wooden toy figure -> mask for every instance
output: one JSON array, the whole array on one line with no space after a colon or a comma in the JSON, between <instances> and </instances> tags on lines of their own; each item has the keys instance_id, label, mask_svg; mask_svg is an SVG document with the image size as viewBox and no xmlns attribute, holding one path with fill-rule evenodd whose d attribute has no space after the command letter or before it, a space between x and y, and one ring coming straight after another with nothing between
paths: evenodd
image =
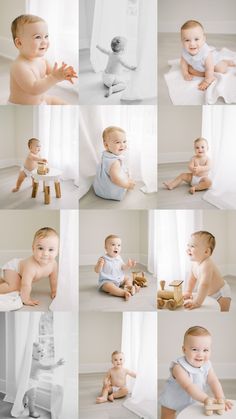
<instances>
[{"instance_id":1,"label":"wooden toy figure","mask_svg":"<svg viewBox=\"0 0 236 419\"><path fill-rule=\"evenodd\" d=\"M224 413L225 409L225 404L224 399L219 399L207 398L204 404L205 411L205 415L209 416L213 415L213 412L215 412L219 415L221 415Z\"/></svg>"}]
</instances>

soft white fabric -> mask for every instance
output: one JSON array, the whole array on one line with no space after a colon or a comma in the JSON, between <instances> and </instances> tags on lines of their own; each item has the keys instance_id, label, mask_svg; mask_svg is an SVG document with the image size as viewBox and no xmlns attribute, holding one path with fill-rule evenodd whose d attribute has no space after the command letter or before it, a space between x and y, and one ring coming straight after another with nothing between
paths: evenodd
<instances>
[{"instance_id":1,"label":"soft white fabric","mask_svg":"<svg viewBox=\"0 0 236 419\"><path fill-rule=\"evenodd\" d=\"M0 311L6 312L20 309L24 306L23 305L19 292L13 292L2 294L0 296Z\"/></svg>"},{"instance_id":2,"label":"soft white fabric","mask_svg":"<svg viewBox=\"0 0 236 419\"><path fill-rule=\"evenodd\" d=\"M157 230L157 210L150 210L148 213L148 271L155 275L157 275L157 235L158 237Z\"/></svg>"},{"instance_id":3,"label":"soft white fabric","mask_svg":"<svg viewBox=\"0 0 236 419\"><path fill-rule=\"evenodd\" d=\"M6 395L4 400L13 403L13 407L10 414L14 417L18 417L23 414L24 409L22 402L24 394L28 387L28 382L30 374L32 356L33 344L38 333L38 326L41 313L24 312L22 313L12 313L6 314L6 351L7 355L6 370Z\"/></svg>"},{"instance_id":4,"label":"soft white fabric","mask_svg":"<svg viewBox=\"0 0 236 419\"><path fill-rule=\"evenodd\" d=\"M61 358L65 359L65 364L62 366L54 370L53 379L53 384L51 396L51 419L63 419L67 418L74 419L78 419L78 336L77 332L78 328L78 316L70 312L65 312L63 313L54 313L53 319L54 341L55 361Z\"/></svg>"},{"instance_id":5,"label":"soft white fabric","mask_svg":"<svg viewBox=\"0 0 236 419\"><path fill-rule=\"evenodd\" d=\"M156 406L157 384L157 318L156 313L146 312L123 312L122 331L122 350L125 355L125 363L127 368L136 371L137 375L133 387L131 398L127 399L123 405L144 419L156 419L157 405Z\"/></svg>"},{"instance_id":6,"label":"soft white fabric","mask_svg":"<svg viewBox=\"0 0 236 419\"><path fill-rule=\"evenodd\" d=\"M211 188L205 193L203 198L220 209L236 209L236 170L235 157L236 151L235 134L234 136L235 129L236 111L235 106L204 106L202 114L202 136L208 140L211 151L213 165L212 172L212 178L213 184Z\"/></svg>"},{"instance_id":7,"label":"soft white fabric","mask_svg":"<svg viewBox=\"0 0 236 419\"><path fill-rule=\"evenodd\" d=\"M128 143L128 167L132 178L137 181L142 181L144 185L141 190L146 193L157 192L157 134L156 129L157 118L155 106L102 106L98 107L92 106L84 106L79 108L80 116L80 134L79 155L83 156L80 160L80 181L79 198L86 194L92 184L101 155L104 150L103 146L102 135L103 130L108 126L115 125L123 128L126 132Z\"/></svg>"},{"instance_id":8,"label":"soft white fabric","mask_svg":"<svg viewBox=\"0 0 236 419\"><path fill-rule=\"evenodd\" d=\"M78 186L78 106L67 106L58 106L36 107L34 108L35 116L34 120L35 132L35 136L40 139L42 147L41 150L41 156L48 159L49 166L63 170L62 180L73 179L75 184Z\"/></svg>"},{"instance_id":9,"label":"soft white fabric","mask_svg":"<svg viewBox=\"0 0 236 419\"><path fill-rule=\"evenodd\" d=\"M167 61L171 67L168 73L164 75L168 88L170 97L174 105L195 105L212 104L216 103L219 97L222 97L226 103L236 103L236 67L229 67L226 74L214 73L216 80L208 87L206 91L201 91L198 89L198 85L204 78L196 77L191 81L185 81L182 75L180 67L180 59ZM220 51L221 59L230 59L236 62L236 52L224 48Z\"/></svg>"},{"instance_id":10,"label":"soft white fabric","mask_svg":"<svg viewBox=\"0 0 236 419\"><path fill-rule=\"evenodd\" d=\"M59 262L58 285L57 294L50 306L50 310L55 311L78 311L78 210L60 210L60 243Z\"/></svg>"}]
</instances>

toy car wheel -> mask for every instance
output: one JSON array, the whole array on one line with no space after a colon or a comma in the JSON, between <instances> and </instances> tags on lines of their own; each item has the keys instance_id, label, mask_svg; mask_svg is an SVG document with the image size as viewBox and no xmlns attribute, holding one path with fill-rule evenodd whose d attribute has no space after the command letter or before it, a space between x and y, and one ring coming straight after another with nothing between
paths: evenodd
<instances>
[{"instance_id":1,"label":"toy car wheel","mask_svg":"<svg viewBox=\"0 0 236 419\"><path fill-rule=\"evenodd\" d=\"M171 310L175 310L177 306L177 302L175 300L171 299L169 300L168 300L166 304L168 309Z\"/></svg>"},{"instance_id":2,"label":"toy car wheel","mask_svg":"<svg viewBox=\"0 0 236 419\"><path fill-rule=\"evenodd\" d=\"M162 298L158 298L157 301L157 303L158 309L162 309L164 307L165 303L165 302Z\"/></svg>"}]
</instances>

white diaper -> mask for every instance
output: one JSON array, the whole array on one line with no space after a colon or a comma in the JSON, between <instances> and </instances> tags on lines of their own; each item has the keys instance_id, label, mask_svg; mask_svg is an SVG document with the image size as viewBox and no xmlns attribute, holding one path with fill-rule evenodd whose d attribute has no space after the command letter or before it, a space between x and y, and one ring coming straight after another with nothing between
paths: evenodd
<instances>
[{"instance_id":1,"label":"white diaper","mask_svg":"<svg viewBox=\"0 0 236 419\"><path fill-rule=\"evenodd\" d=\"M103 83L108 87L112 87L110 86L115 85L121 83L125 83L124 77L123 79L122 76L110 73L103 72Z\"/></svg>"},{"instance_id":2,"label":"white diaper","mask_svg":"<svg viewBox=\"0 0 236 419\"><path fill-rule=\"evenodd\" d=\"M21 167L21 171L23 171L27 177L32 177L32 175L36 173L36 169L31 170L31 171L27 169L23 166Z\"/></svg>"},{"instance_id":3,"label":"white diaper","mask_svg":"<svg viewBox=\"0 0 236 419\"><path fill-rule=\"evenodd\" d=\"M224 297L232 299L231 290L229 285L225 280L225 283L223 287L218 291L215 293L209 296L211 297L217 300L218 300L222 297Z\"/></svg>"},{"instance_id":4,"label":"white diaper","mask_svg":"<svg viewBox=\"0 0 236 419\"><path fill-rule=\"evenodd\" d=\"M202 178L203 177L195 176L193 174L191 182L191 186L195 186L199 184Z\"/></svg>"},{"instance_id":5,"label":"white diaper","mask_svg":"<svg viewBox=\"0 0 236 419\"><path fill-rule=\"evenodd\" d=\"M0 311L4 311L4 312L16 310L20 309L24 306L23 305L19 292L15 291L13 292L12 292L0 295Z\"/></svg>"},{"instance_id":6,"label":"white diaper","mask_svg":"<svg viewBox=\"0 0 236 419\"><path fill-rule=\"evenodd\" d=\"M120 390L120 387L114 386L112 386L112 389L113 393L114 393Z\"/></svg>"},{"instance_id":7,"label":"white diaper","mask_svg":"<svg viewBox=\"0 0 236 419\"><path fill-rule=\"evenodd\" d=\"M35 388L35 390L38 386L38 380L31 378L30 377L28 384L28 390Z\"/></svg>"},{"instance_id":8,"label":"white diaper","mask_svg":"<svg viewBox=\"0 0 236 419\"><path fill-rule=\"evenodd\" d=\"M12 259L6 263L1 267L2 271L7 270L12 270L18 273L19 275L19 267L20 263L22 260L22 258L15 258L13 259Z\"/></svg>"}]
</instances>

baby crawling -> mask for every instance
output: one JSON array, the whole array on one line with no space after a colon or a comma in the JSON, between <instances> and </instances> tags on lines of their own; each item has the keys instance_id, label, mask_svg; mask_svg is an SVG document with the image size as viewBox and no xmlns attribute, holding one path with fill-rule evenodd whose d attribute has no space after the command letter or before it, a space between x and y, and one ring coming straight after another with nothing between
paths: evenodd
<instances>
[{"instance_id":1,"label":"baby crawling","mask_svg":"<svg viewBox=\"0 0 236 419\"><path fill-rule=\"evenodd\" d=\"M49 277L51 292L51 298L55 298L57 290L57 278L58 272L57 261L55 260L58 253L59 245L59 238L57 232L53 229L49 227L44 227L37 231L34 237L32 247L33 255L25 259L18 259L16 258L11 260L2 266L3 276L0 280L0 294L4 294L19 290L23 304L31 306L38 305L40 301L31 299L32 284L37 281L45 277Z\"/></svg>"},{"instance_id":2,"label":"baby crawling","mask_svg":"<svg viewBox=\"0 0 236 419\"><path fill-rule=\"evenodd\" d=\"M98 259L97 263L95 266L95 272L99 274L99 279L98 284L100 290L115 296L119 297L123 297L126 301L137 292L141 289L139 286L133 284L132 280L127 276L125 275L124 271L131 268L135 267L136 263L134 260L128 259L128 261L125 265L120 255L121 249L121 240L119 236L113 235L109 235L105 240L105 246L106 254Z\"/></svg>"}]
</instances>

